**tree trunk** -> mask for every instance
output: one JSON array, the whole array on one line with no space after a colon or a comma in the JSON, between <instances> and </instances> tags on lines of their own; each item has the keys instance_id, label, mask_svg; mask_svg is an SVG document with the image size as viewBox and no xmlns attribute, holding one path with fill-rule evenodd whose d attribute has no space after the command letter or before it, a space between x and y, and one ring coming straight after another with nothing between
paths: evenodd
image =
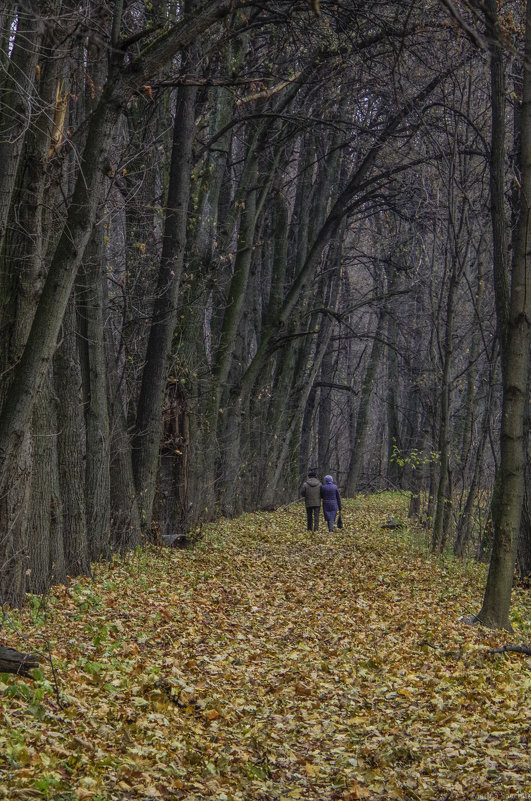
<instances>
[{"instance_id":1,"label":"tree trunk","mask_svg":"<svg viewBox=\"0 0 531 801\"><path fill-rule=\"evenodd\" d=\"M274 500L278 498L281 487L290 486L284 475L293 442L299 440L304 410L313 384L320 371L323 359L328 348L333 328L331 317L326 317L321 324L319 331L319 336L310 370L309 380L302 383L298 381L299 389L295 396L287 423L279 440L279 448L264 498L264 505L268 506L273 504ZM295 376L297 377L300 371L296 371Z\"/></svg>"},{"instance_id":2,"label":"tree trunk","mask_svg":"<svg viewBox=\"0 0 531 801\"><path fill-rule=\"evenodd\" d=\"M48 375L35 406L32 420L33 460L31 483L31 493L28 505L28 543L29 571L27 579L27 587L30 592L37 594L44 593L52 584L65 581L66 577L63 533L64 535L62 501L59 483L58 432L57 408L59 400L54 390L53 377Z\"/></svg>"},{"instance_id":3,"label":"tree trunk","mask_svg":"<svg viewBox=\"0 0 531 801\"><path fill-rule=\"evenodd\" d=\"M133 472L131 441L128 431L126 415L123 402L112 333L107 325L104 330L104 341L107 382L107 392L110 433L110 458L109 471L110 493L110 528L111 537L110 541L103 539L98 546L101 550L101 555L108 555L112 549L124 551L134 548L141 542L141 523L135 488ZM104 308L108 307L106 281L103 285L104 299Z\"/></svg>"},{"instance_id":4,"label":"tree trunk","mask_svg":"<svg viewBox=\"0 0 531 801\"><path fill-rule=\"evenodd\" d=\"M309 469L315 466L315 457L312 447L312 440L313 420L316 406L316 402L318 389L313 385L309 393L303 415L300 439L299 462L299 474L298 478L299 484L302 484L308 473Z\"/></svg>"},{"instance_id":5,"label":"tree trunk","mask_svg":"<svg viewBox=\"0 0 531 801\"><path fill-rule=\"evenodd\" d=\"M529 466L526 471L527 480L526 481L526 490L522 514L520 539L518 548L517 561L518 573L521 579L528 581L528 583L531 578L531 483Z\"/></svg>"},{"instance_id":6,"label":"tree trunk","mask_svg":"<svg viewBox=\"0 0 531 801\"><path fill-rule=\"evenodd\" d=\"M379 311L377 324L366 370L363 381L361 398L351 445L351 455L344 492L346 497L353 497L356 493L365 455L365 446L370 418L370 403L377 372L384 346L383 341L383 334L386 322L386 311L384 305Z\"/></svg>"},{"instance_id":7,"label":"tree trunk","mask_svg":"<svg viewBox=\"0 0 531 801\"><path fill-rule=\"evenodd\" d=\"M106 99L102 100L98 110L94 115L80 173L64 229L53 257L22 356L13 374L13 380L9 388L0 417L0 495L4 492L11 482L11 469L31 415L34 403L52 359L65 310L93 223L98 205L101 158L107 151L116 115L116 106Z\"/></svg>"},{"instance_id":8,"label":"tree trunk","mask_svg":"<svg viewBox=\"0 0 531 801\"><path fill-rule=\"evenodd\" d=\"M474 467L468 490L467 497L464 508L458 519L457 530L457 534L454 545L454 555L461 557L465 555L468 544L472 536L473 528L473 510L480 481L483 459L484 450L486 445L492 406L492 374L488 383L489 388L482 419L479 441L477 445Z\"/></svg>"},{"instance_id":9,"label":"tree trunk","mask_svg":"<svg viewBox=\"0 0 531 801\"><path fill-rule=\"evenodd\" d=\"M224 316L220 340L215 359L215 368L211 402L209 406L208 418L210 430L214 431L215 420L218 420L218 436L222 445L223 473L223 512L228 515L232 515L235 493L239 478L239 433L235 439L234 426L238 427L240 400L235 396L229 405L236 407L225 410L228 414L220 411L222 394L225 389L231 365L241 313L246 293L252 254L252 249L257 218L257 207L256 188L253 184L247 196L241 218L235 264ZM224 432L226 420L228 427Z\"/></svg>"},{"instance_id":10,"label":"tree trunk","mask_svg":"<svg viewBox=\"0 0 531 801\"><path fill-rule=\"evenodd\" d=\"M511 628L509 617L512 584L520 531L524 491L525 459L524 424L528 385L531 313L531 271L529 267L531 256L531 221L530 217L531 179L531 2L527 2L521 147L521 186L519 216L511 274L511 285L508 327L501 340L507 344L502 349L503 395L501 435L500 488L499 512L494 520L494 541L483 605L478 617L483 624L495 628Z\"/></svg>"},{"instance_id":11,"label":"tree trunk","mask_svg":"<svg viewBox=\"0 0 531 801\"><path fill-rule=\"evenodd\" d=\"M525 490L524 501L522 511L521 530L517 558L517 563L519 575L522 579L530 580L531 576L531 404L529 395L531 388L531 379L530 379L527 396L526 420L524 437L526 445Z\"/></svg>"},{"instance_id":12,"label":"tree trunk","mask_svg":"<svg viewBox=\"0 0 531 801\"><path fill-rule=\"evenodd\" d=\"M133 466L135 483L144 531L150 531L157 474L157 468L162 430L162 409L172 340L177 320L178 296L184 258L190 189L192 147L195 128L195 104L197 92L197 86L181 86L178 92L163 239L163 246L157 285L155 304L143 372L133 440ZM194 67L198 56L196 47L191 49L183 54L183 64ZM188 2L185 6L185 13L191 13L196 3Z\"/></svg>"},{"instance_id":13,"label":"tree trunk","mask_svg":"<svg viewBox=\"0 0 531 801\"><path fill-rule=\"evenodd\" d=\"M104 260L103 245L103 232L100 227L95 227L81 269L77 289L78 305L81 333L80 344L85 415L86 442L85 497L87 531L90 538L88 553L80 548L79 553L85 556L79 563L78 573L83 574L90 569L88 554L94 560L109 552L110 529L110 430L107 391L107 373L105 355L104 283L107 279L103 274L102 265Z\"/></svg>"},{"instance_id":14,"label":"tree trunk","mask_svg":"<svg viewBox=\"0 0 531 801\"><path fill-rule=\"evenodd\" d=\"M11 467L5 471L4 492L0 492L4 506L0 519L0 562L6 565L6 573L2 577L0 596L13 605L21 604L29 577L29 588L43 588L51 576L51 551L56 547L58 552L54 559L59 575L63 576L62 529L61 503L58 499L55 412L55 400L48 385L36 415L31 408L19 441L21 446L11 453ZM42 169L42 163L47 161L49 142L49 113L56 80L56 64L45 63L42 70L40 108L26 134L18 164L18 182L0 255L1 261L2 307L1 311L3 335L0 345L0 362L2 375L0 427L5 405L19 361L26 345L45 276L45 242L42 212L52 200L57 180L51 180L45 196L45 185L53 171L47 176ZM33 425L39 440L35 445L35 451L42 464L34 464ZM38 501L31 501L31 492ZM59 540L51 542L56 533Z\"/></svg>"},{"instance_id":15,"label":"tree trunk","mask_svg":"<svg viewBox=\"0 0 531 801\"><path fill-rule=\"evenodd\" d=\"M331 470L330 463L330 443L331 421L331 390L330 386L333 379L333 355L330 346L324 354L321 365L321 385L319 395L318 420L318 475L323 476Z\"/></svg>"},{"instance_id":16,"label":"tree trunk","mask_svg":"<svg viewBox=\"0 0 531 801\"><path fill-rule=\"evenodd\" d=\"M387 354L387 461L388 480L392 489L400 489L402 471L397 459L392 457L396 449L400 452L402 448L401 442L398 410L399 372L397 350L398 332L394 313L390 313L388 318L387 341L388 339Z\"/></svg>"},{"instance_id":17,"label":"tree trunk","mask_svg":"<svg viewBox=\"0 0 531 801\"><path fill-rule=\"evenodd\" d=\"M508 331L510 292L508 270L508 245L505 173L506 150L505 145L506 110L506 81L504 61L505 57L503 42L503 35L498 25L498 9L497 0L485 0L486 25L490 40L491 117L490 186L490 202L493 245L493 269L496 310L498 325L498 334L503 352L505 348Z\"/></svg>"},{"instance_id":18,"label":"tree trunk","mask_svg":"<svg viewBox=\"0 0 531 801\"><path fill-rule=\"evenodd\" d=\"M8 218L25 132L30 123L31 101L35 92L36 68L45 27L45 16L40 16L39 0L30 0L25 12L18 15L16 30L12 44L12 51L7 70L2 82L2 91L0 95L0 163L3 167L0 171L0 253L3 248ZM14 29L10 26L11 34Z\"/></svg>"},{"instance_id":19,"label":"tree trunk","mask_svg":"<svg viewBox=\"0 0 531 801\"><path fill-rule=\"evenodd\" d=\"M75 298L74 293L68 304L63 321L61 343L56 352L54 359L54 371L55 391L58 397L57 414L57 443L60 481L64 528L64 549L66 568L68 575L89 574L90 570L85 502L85 429L82 411L81 378L77 340Z\"/></svg>"},{"instance_id":20,"label":"tree trunk","mask_svg":"<svg viewBox=\"0 0 531 801\"><path fill-rule=\"evenodd\" d=\"M450 380L453 352L454 322L456 296L458 285L458 279L454 263L450 275L447 300L446 329L445 333L440 394L439 451L440 455L439 472L439 478L437 488L435 512L431 546L432 552L441 552L448 533L444 531L445 509L450 501L448 497L448 480L450 465Z\"/></svg>"}]
</instances>

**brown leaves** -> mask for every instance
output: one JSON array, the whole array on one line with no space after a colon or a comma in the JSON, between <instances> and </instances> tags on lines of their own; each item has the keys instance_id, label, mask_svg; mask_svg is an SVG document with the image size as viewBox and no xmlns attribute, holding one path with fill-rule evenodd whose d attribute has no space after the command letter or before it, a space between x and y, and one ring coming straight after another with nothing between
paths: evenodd
<instances>
[{"instance_id":1,"label":"brown leaves","mask_svg":"<svg viewBox=\"0 0 531 801\"><path fill-rule=\"evenodd\" d=\"M357 782L354 782L344 796L345 801L361 801L370 797L370 794L368 790Z\"/></svg>"},{"instance_id":2,"label":"brown leaves","mask_svg":"<svg viewBox=\"0 0 531 801\"><path fill-rule=\"evenodd\" d=\"M52 638L54 659L66 708L58 709L46 679L22 685L21 679L3 678L0 687L0 797L108 801L176 800L206 797L221 801L309 799L327 801L452 798L524 799L529 792L529 659L522 655L489 655L486 648L500 645L499 635L458 623L464 609L478 608L484 580L483 567L439 564L427 558L410 530L382 533L380 525L393 515L405 519L402 499L383 494L345 504L343 532L309 538L303 508L217 521L194 551L146 550L141 556L95 567L95 580L82 579L56 591L36 627L27 609L17 624L25 633ZM514 620L529 621L529 600L517 595ZM529 641L529 630L522 621L522 636Z\"/></svg>"}]
</instances>

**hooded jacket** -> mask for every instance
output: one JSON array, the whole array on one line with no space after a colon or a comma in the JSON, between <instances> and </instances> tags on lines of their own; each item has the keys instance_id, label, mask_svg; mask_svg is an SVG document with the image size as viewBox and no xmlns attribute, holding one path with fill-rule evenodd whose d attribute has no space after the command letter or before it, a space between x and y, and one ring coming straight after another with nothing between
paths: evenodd
<instances>
[{"instance_id":1,"label":"hooded jacket","mask_svg":"<svg viewBox=\"0 0 531 801\"><path fill-rule=\"evenodd\" d=\"M333 477L329 475L325 477L325 481L321 488L321 497L323 501L323 513L327 522L334 521L338 511L341 510L341 500L338 488L333 482Z\"/></svg>"},{"instance_id":2,"label":"hooded jacket","mask_svg":"<svg viewBox=\"0 0 531 801\"><path fill-rule=\"evenodd\" d=\"M304 483L301 490L301 494L305 499L305 503L306 507L320 507L321 501L321 496L320 492L321 488L321 481L315 476L309 476Z\"/></svg>"}]
</instances>

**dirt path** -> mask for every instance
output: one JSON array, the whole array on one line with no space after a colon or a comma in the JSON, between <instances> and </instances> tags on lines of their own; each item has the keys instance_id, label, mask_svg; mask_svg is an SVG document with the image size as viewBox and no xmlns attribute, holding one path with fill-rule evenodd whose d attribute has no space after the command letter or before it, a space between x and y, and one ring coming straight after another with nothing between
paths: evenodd
<instances>
[{"instance_id":1,"label":"dirt path","mask_svg":"<svg viewBox=\"0 0 531 801\"><path fill-rule=\"evenodd\" d=\"M500 636L458 625L457 619L477 603L478 575L457 566L451 570L431 563L400 536L380 529L389 515L402 512L392 500L379 497L347 508L343 532L307 534L301 508L219 522L195 550L156 552L97 570L96 581L73 584L50 601L41 632L55 639L54 650L62 690L69 704L61 711L48 690L37 715L29 714L27 698L4 698L2 710L12 729L0 737L8 758L0 758L5 798L109 801L210 798L225 801L289 799L424 799L443 801L531 799L529 680L522 658L485 657L486 645L501 643Z\"/></svg>"}]
</instances>

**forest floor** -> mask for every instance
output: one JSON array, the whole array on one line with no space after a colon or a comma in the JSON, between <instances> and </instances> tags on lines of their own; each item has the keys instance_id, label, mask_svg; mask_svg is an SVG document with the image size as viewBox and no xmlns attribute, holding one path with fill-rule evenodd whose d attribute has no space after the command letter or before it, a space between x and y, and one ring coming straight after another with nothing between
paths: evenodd
<instances>
[{"instance_id":1,"label":"forest floor","mask_svg":"<svg viewBox=\"0 0 531 801\"><path fill-rule=\"evenodd\" d=\"M194 801L205 798L221 801L404 799L439 801L526 801L531 798L531 656L489 653L505 643L531 644L531 605L528 591L514 590L513 636L461 624L462 615L480 610L486 567L428 556L419 533L406 527L389 531L381 527L391 516L405 520L405 498L384 493L345 503L343 531L306 533L304 508L298 503L276 512L251 514L211 524L192 550L150 549L95 567L93 579L75 580L42 598L32 597L23 612L3 610L2 641L23 651L50 648L52 659L33 680L0 676L0 798L60 801Z\"/></svg>"}]
</instances>

